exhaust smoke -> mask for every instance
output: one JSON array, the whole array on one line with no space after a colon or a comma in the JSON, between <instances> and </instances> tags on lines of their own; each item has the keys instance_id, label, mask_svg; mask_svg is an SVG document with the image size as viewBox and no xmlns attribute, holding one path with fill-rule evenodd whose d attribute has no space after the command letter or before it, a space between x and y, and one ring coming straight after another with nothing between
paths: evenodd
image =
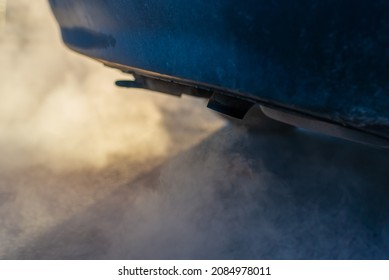
<instances>
[{"instance_id":1,"label":"exhaust smoke","mask_svg":"<svg viewBox=\"0 0 389 280\"><path fill-rule=\"evenodd\" d=\"M14 0L8 3L8 21L0 40L1 85L0 125L0 257L6 259L324 259L380 259L389 257L389 198L388 152L297 130L249 132L228 124L206 109L204 101L191 98L180 99L138 90L126 91L113 86L114 81L120 79L121 74L66 50L59 40L58 31L45 1Z\"/></svg>"},{"instance_id":2,"label":"exhaust smoke","mask_svg":"<svg viewBox=\"0 0 389 280\"><path fill-rule=\"evenodd\" d=\"M118 185L152 169L168 157L194 145L225 123L204 108L203 101L190 98L180 99L139 90L123 90L115 87L114 81L125 76L118 71L110 69L70 51L60 41L58 28L46 1L16 0L8 3L8 22L0 37L1 91L0 115L0 213L2 228L0 232L0 256L6 256L7 248L15 249L29 239L87 206L113 190Z\"/></svg>"}]
</instances>

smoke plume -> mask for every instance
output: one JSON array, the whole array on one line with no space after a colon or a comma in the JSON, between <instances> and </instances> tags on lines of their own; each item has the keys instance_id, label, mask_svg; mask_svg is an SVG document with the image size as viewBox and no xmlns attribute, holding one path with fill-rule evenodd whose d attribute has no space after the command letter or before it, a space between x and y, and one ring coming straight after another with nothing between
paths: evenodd
<instances>
[{"instance_id":1,"label":"smoke plume","mask_svg":"<svg viewBox=\"0 0 389 280\"><path fill-rule=\"evenodd\" d=\"M251 132L233 125L227 125L216 115L204 108L204 101L188 97L180 99L140 90L121 90L112 85L122 74L67 50L60 41L58 29L45 1L8 0L6 24L0 31L1 96L0 111L0 257L7 259L302 259L377 259L389 257L389 198L388 152L297 130Z\"/></svg>"}]
</instances>

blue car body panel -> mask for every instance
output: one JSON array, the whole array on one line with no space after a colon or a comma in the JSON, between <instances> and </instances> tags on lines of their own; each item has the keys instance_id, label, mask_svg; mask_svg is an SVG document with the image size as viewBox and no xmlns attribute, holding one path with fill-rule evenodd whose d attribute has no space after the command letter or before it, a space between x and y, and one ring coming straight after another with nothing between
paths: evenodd
<instances>
[{"instance_id":1,"label":"blue car body panel","mask_svg":"<svg viewBox=\"0 0 389 280\"><path fill-rule=\"evenodd\" d=\"M389 1L385 0L231 0L200 0L192 1L170 0L50 0L50 4L59 23L64 41L70 48L117 68L196 87L199 86L270 107L297 113L376 137L386 142L389 138Z\"/></svg>"}]
</instances>

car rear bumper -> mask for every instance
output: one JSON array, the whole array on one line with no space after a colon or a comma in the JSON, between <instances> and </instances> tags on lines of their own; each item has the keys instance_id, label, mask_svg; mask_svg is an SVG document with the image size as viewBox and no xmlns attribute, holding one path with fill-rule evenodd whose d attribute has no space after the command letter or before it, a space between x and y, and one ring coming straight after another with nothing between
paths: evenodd
<instances>
[{"instance_id":1,"label":"car rear bumper","mask_svg":"<svg viewBox=\"0 0 389 280\"><path fill-rule=\"evenodd\" d=\"M209 0L186 1L177 0L119 1L89 0L49 0L60 26L64 42L76 51L101 61L110 66L156 80L164 80L173 84L205 89L211 91L203 96L212 97L214 93L239 99L305 117L309 119L332 124L342 128L354 130L385 141L389 140L389 35L389 2L382 0L332 1L246 0ZM197 90L188 90L187 95Z\"/></svg>"}]
</instances>

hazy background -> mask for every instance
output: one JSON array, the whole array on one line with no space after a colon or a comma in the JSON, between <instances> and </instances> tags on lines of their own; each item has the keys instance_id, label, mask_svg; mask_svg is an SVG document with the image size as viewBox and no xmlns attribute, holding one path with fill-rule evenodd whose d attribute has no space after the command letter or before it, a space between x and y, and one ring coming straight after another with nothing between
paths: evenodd
<instances>
[{"instance_id":1,"label":"hazy background","mask_svg":"<svg viewBox=\"0 0 389 280\"><path fill-rule=\"evenodd\" d=\"M277 132L264 131L248 132L240 128L228 125L205 107L205 101L187 97L181 99L145 91L117 89L113 82L123 77L121 73L72 52L61 43L58 29L46 1L8 0L6 19L0 27L0 257L6 259L100 259L233 258L389 258L389 193L388 152L299 131Z\"/></svg>"}]
</instances>

